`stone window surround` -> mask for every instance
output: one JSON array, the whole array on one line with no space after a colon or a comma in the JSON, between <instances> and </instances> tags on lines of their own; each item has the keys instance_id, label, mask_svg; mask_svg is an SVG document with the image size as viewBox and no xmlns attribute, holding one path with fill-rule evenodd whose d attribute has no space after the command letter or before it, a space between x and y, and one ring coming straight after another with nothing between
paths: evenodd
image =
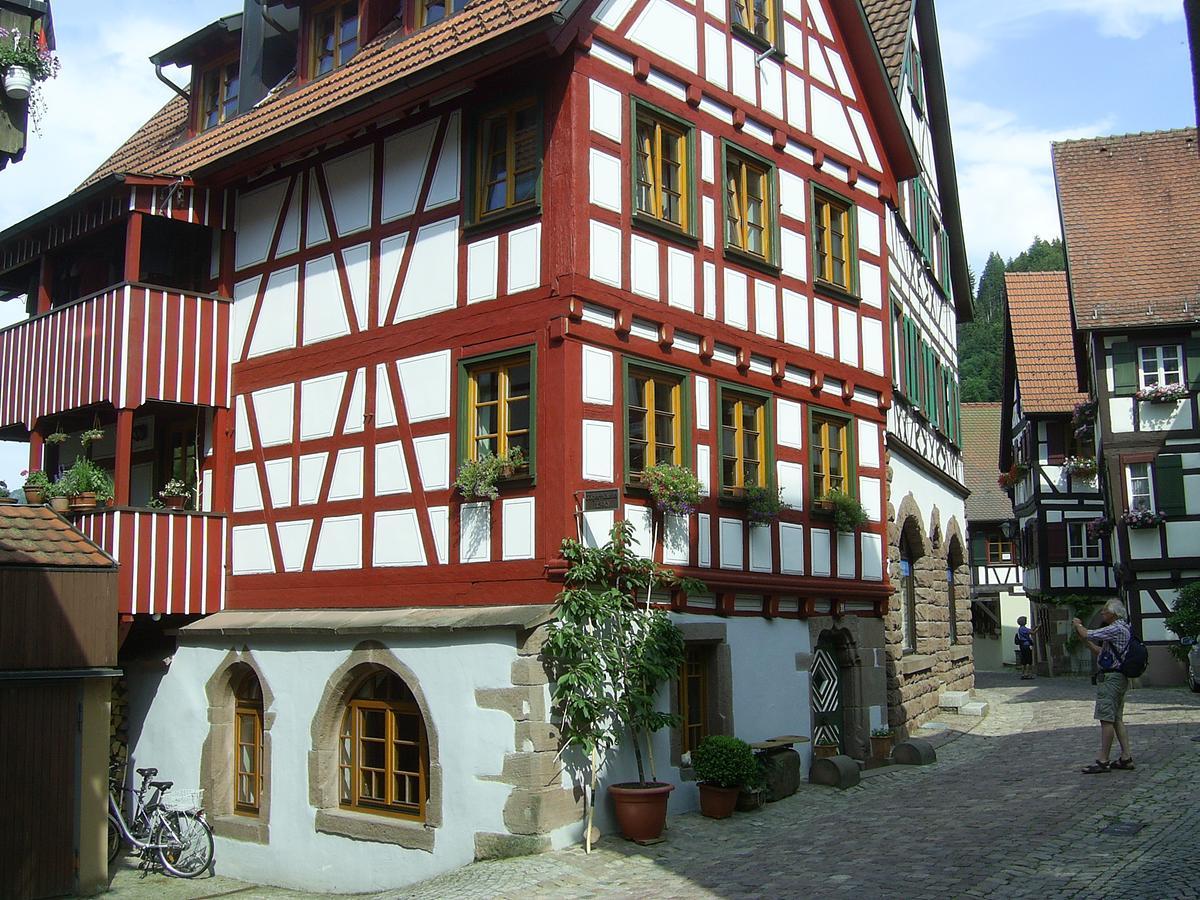
<instances>
[{"instance_id":1,"label":"stone window surround","mask_svg":"<svg viewBox=\"0 0 1200 900\"><path fill-rule=\"evenodd\" d=\"M722 622L696 622L692 623L677 623L686 644L711 646L714 652L710 663L708 715L709 734L734 735L731 651L727 639L727 624ZM670 764L679 768L681 781L695 781L694 769L681 765L682 743L679 728L670 728ZM670 712L678 716L680 709L677 679L673 679L670 686Z\"/></svg>"},{"instance_id":2,"label":"stone window surround","mask_svg":"<svg viewBox=\"0 0 1200 900\"><path fill-rule=\"evenodd\" d=\"M312 722L308 767L310 804L316 808L316 831L366 841L394 844L402 847L433 852L437 828L442 825L443 776L438 749L438 737L426 698L414 673L389 650L376 642L368 641L358 645L329 677ZM415 698L425 725L428 760L428 795L424 822L387 815L374 815L341 808L338 781L338 734L348 694L370 668L385 668L405 682Z\"/></svg>"}]
</instances>

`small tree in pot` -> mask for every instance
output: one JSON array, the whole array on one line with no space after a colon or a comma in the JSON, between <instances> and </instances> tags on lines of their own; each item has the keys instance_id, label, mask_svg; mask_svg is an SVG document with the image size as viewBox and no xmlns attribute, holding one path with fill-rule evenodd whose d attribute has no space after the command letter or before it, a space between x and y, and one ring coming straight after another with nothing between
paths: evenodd
<instances>
[{"instance_id":1,"label":"small tree in pot","mask_svg":"<svg viewBox=\"0 0 1200 900\"><path fill-rule=\"evenodd\" d=\"M710 735L702 739L692 754L693 765L699 784L701 812L706 816L714 818L726 818L731 815L736 805L740 788L756 779L758 772L758 764L748 743L734 737L723 735Z\"/></svg>"}]
</instances>

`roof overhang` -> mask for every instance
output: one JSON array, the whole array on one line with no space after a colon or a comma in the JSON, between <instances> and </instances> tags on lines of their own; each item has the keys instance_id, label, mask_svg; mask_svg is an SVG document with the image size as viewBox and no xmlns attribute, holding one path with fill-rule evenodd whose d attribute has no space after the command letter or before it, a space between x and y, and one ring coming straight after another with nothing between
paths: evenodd
<instances>
[{"instance_id":1,"label":"roof overhang","mask_svg":"<svg viewBox=\"0 0 1200 900\"><path fill-rule=\"evenodd\" d=\"M211 40L223 38L228 35L238 33L242 30L243 13L238 13L225 16L206 26L150 57L150 62L157 66L175 65L182 67L190 66L193 62L195 52Z\"/></svg>"},{"instance_id":2,"label":"roof overhang","mask_svg":"<svg viewBox=\"0 0 1200 900\"><path fill-rule=\"evenodd\" d=\"M414 607L358 610L346 609L222 610L180 629L181 640L200 641L214 637L256 635L339 636L407 634L462 630L507 629L532 629L550 620L554 607L550 605L513 605L509 606L445 607Z\"/></svg>"}]
</instances>

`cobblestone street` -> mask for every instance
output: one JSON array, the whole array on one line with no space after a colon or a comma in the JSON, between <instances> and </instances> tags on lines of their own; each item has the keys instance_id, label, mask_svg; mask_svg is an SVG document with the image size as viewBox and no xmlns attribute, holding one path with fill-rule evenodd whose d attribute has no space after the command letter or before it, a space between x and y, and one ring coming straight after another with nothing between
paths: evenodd
<instances>
[{"instance_id":1,"label":"cobblestone street","mask_svg":"<svg viewBox=\"0 0 1200 900\"><path fill-rule=\"evenodd\" d=\"M1054 897L1179 898L1200 896L1197 844L1200 839L1200 742L1200 697L1182 688L1132 691L1127 710L1137 770L1085 777L1078 769L1095 757L1099 730L1092 718L1093 689L1085 678L1061 678L1022 682L1009 674L979 674L977 697L990 703L990 715L980 722L947 715L936 766L892 767L868 772L859 786L843 792L804 785L796 796L723 822L688 814L671 820L666 843L643 848L608 835L589 857L579 850L474 865L409 889L377 896L391 898L659 897ZM113 883L116 898L237 896L241 898L304 897L296 892L258 888L219 877L184 883L125 868ZM1106 833L1115 822L1127 827Z\"/></svg>"}]
</instances>

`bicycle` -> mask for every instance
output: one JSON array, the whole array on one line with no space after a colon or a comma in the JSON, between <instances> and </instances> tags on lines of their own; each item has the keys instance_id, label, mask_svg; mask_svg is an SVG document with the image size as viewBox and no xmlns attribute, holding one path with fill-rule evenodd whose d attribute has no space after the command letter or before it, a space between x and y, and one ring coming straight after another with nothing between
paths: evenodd
<instances>
[{"instance_id":1,"label":"bicycle","mask_svg":"<svg viewBox=\"0 0 1200 900\"><path fill-rule=\"evenodd\" d=\"M123 790L112 774L120 763L115 763L110 772L108 828L108 858L110 865L118 857L123 843L128 843L147 858L153 850L164 871L181 878L193 878L208 870L213 860L214 846L211 828L203 817L203 810L171 808L163 798L174 782L152 780L159 772L153 768L136 769L142 780L139 789L129 791L134 800L130 823L124 817L117 797Z\"/></svg>"}]
</instances>

